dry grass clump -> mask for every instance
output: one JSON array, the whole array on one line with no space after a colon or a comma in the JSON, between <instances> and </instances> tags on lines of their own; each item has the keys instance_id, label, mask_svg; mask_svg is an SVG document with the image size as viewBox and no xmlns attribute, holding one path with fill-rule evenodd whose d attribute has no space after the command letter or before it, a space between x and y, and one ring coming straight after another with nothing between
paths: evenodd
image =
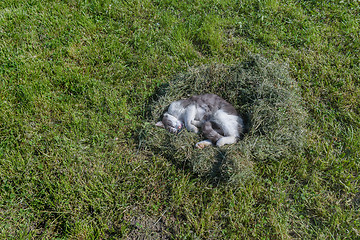
<instances>
[{"instance_id":1,"label":"dry grass clump","mask_svg":"<svg viewBox=\"0 0 360 240\"><path fill-rule=\"evenodd\" d=\"M228 66L216 64L190 69L187 73L176 76L165 88L159 90L158 99L151 105L151 125L144 129L146 145L153 151L161 154L180 165L187 164L193 171L201 176L211 177L215 179L224 179L232 181L236 181L253 176L253 163L259 161L278 160L282 158L290 158L295 154L299 154L303 148L306 113L302 107L297 84L289 75L286 65L269 61L259 56L252 56L247 61L234 66ZM184 130L177 135L173 135L163 129L157 128L153 125L162 115L171 102L180 99L187 98L194 94L215 93L232 104L244 118L247 131L238 143L221 147L209 147L201 150L194 147L195 143L203 139L201 136Z\"/></svg>"}]
</instances>

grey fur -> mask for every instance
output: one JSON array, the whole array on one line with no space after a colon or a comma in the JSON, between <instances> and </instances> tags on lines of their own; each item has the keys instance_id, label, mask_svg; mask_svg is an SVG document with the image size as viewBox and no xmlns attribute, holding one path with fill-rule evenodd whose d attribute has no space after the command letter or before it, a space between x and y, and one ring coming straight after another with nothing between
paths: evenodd
<instances>
[{"instance_id":1,"label":"grey fur","mask_svg":"<svg viewBox=\"0 0 360 240\"><path fill-rule=\"evenodd\" d=\"M231 115L238 115L237 111L236 110L232 105L222 98L215 94L206 94L202 95L195 95L191 97L188 99L182 100L182 104L181 104L185 109L188 105L193 104L195 104L200 107L201 107L206 110L206 117L210 116L218 110L221 109L225 112Z\"/></svg>"}]
</instances>

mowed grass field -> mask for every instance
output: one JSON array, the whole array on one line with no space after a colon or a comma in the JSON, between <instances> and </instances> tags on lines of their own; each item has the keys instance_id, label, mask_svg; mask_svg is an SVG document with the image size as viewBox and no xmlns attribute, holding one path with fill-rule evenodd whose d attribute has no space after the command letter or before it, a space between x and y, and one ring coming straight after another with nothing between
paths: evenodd
<instances>
[{"instance_id":1,"label":"mowed grass field","mask_svg":"<svg viewBox=\"0 0 360 240\"><path fill-rule=\"evenodd\" d=\"M122 1L110 0L24 1L9 0L0 2L0 239L165 239L360 239L360 233L360 22L360 2L355 0L290 1L272 0L256 1L244 0L182 1L166 0ZM208 179L199 178L187 168L173 163L158 153L153 153L140 143L141 130L147 120L148 108L158 87L191 67L214 63L237 64L252 54L259 54L269 59L288 64L292 76L300 86L305 109L309 112L307 142L304 153L297 155L296 159L253 163L257 178L235 186L224 183L215 184Z\"/></svg>"}]
</instances>

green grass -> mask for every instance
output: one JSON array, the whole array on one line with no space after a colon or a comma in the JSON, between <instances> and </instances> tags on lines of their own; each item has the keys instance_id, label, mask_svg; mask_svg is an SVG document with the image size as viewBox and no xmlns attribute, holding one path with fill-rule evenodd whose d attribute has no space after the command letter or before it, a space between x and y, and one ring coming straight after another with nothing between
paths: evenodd
<instances>
[{"instance_id":1,"label":"green grass","mask_svg":"<svg viewBox=\"0 0 360 240\"><path fill-rule=\"evenodd\" d=\"M255 1L106 1L9 1L0 2L0 238L9 239L43 238L48 239L77 239L122 238L140 236L147 238L200 239L355 239L360 237L360 106L359 102L360 94L360 5L358 1L283 1L277 0ZM158 87L189 67L213 63L235 64L247 58L249 54L260 54L270 59L289 64L291 75L299 84L306 109L309 113L308 127L313 131L308 135L305 153L297 156L297 161L286 159L276 162L257 162L254 166L257 178L235 187L224 184L216 185L194 175L191 171L139 146L140 127L147 121L148 108Z\"/></svg>"}]
</instances>

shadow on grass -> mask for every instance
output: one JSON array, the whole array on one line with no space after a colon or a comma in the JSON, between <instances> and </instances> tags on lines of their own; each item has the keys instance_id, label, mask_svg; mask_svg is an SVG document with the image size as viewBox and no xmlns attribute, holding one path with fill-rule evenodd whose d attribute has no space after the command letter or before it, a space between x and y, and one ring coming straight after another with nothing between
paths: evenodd
<instances>
[{"instance_id":1,"label":"shadow on grass","mask_svg":"<svg viewBox=\"0 0 360 240\"><path fill-rule=\"evenodd\" d=\"M254 177L253 167L255 162L277 161L283 158L291 158L303 151L303 140L306 132L305 125L307 115L302 106L302 102L297 84L289 75L286 65L269 61L259 56L251 56L247 61L231 66L216 64L189 69L188 72L180 74L167 84L160 85L149 99L145 115L148 120L139 131L138 137L139 145L151 151L157 155L162 155L177 167L183 169L189 169L198 177L202 177L213 183L220 183L240 181L244 182L248 179ZM195 143L204 139L200 136L185 130L176 135L172 135L163 129L159 129L154 126L155 122L159 120L170 104L174 101L205 93L215 93L232 104L244 119L245 127L245 132L241 139L238 143L221 147L210 147L200 150L195 148Z\"/></svg>"}]
</instances>

